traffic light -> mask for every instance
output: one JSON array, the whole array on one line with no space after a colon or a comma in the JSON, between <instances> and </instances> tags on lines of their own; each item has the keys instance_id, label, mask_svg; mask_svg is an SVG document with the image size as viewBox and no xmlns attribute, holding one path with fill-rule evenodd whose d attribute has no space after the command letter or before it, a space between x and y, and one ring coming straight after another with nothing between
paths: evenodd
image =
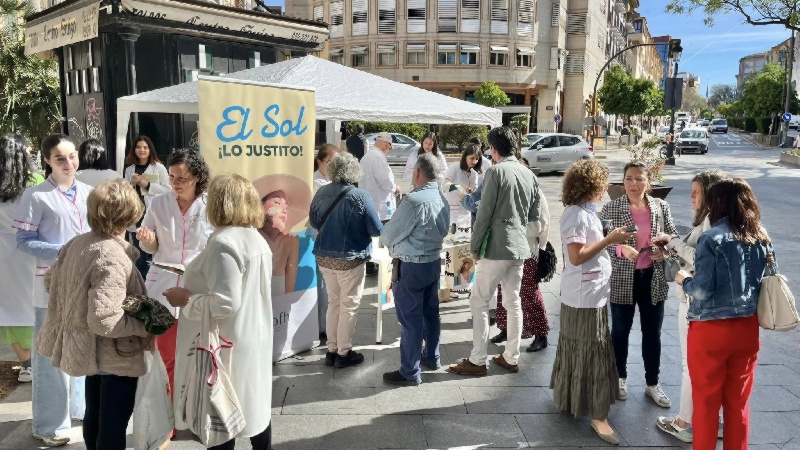
<instances>
[{"instance_id":1,"label":"traffic light","mask_svg":"<svg viewBox=\"0 0 800 450\"><path fill-rule=\"evenodd\" d=\"M584 102L584 107L586 108L588 116L592 116L596 115L597 111L597 102L592 94L589 94L589 98Z\"/></svg>"}]
</instances>

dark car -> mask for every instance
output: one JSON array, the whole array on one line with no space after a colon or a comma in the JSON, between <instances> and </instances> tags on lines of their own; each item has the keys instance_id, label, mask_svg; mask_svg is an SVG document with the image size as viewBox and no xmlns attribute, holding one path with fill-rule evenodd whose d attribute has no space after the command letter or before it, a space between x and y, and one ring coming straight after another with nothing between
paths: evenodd
<instances>
[{"instance_id":1,"label":"dark car","mask_svg":"<svg viewBox=\"0 0 800 450\"><path fill-rule=\"evenodd\" d=\"M728 124L726 119L714 119L708 127L709 133L721 132L727 134L728 130Z\"/></svg>"}]
</instances>

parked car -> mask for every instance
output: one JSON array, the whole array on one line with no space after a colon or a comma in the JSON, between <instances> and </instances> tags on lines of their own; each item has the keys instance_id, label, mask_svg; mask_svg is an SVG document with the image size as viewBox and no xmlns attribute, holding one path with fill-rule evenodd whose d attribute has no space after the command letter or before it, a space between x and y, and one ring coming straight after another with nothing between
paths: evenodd
<instances>
[{"instance_id":1,"label":"parked car","mask_svg":"<svg viewBox=\"0 0 800 450\"><path fill-rule=\"evenodd\" d=\"M542 172L557 172L567 170L571 164L580 159L594 158L594 148L580 136L561 133L537 133L525 135L531 146L522 148L521 153L523 158L527 160L530 167L535 168L540 168ZM484 154L491 159L491 148Z\"/></svg>"},{"instance_id":2,"label":"parked car","mask_svg":"<svg viewBox=\"0 0 800 450\"><path fill-rule=\"evenodd\" d=\"M710 133L721 132L727 134L728 130L728 124L726 119L714 119L708 127L708 132Z\"/></svg>"},{"instance_id":3,"label":"parked car","mask_svg":"<svg viewBox=\"0 0 800 450\"><path fill-rule=\"evenodd\" d=\"M710 125L710 121L706 119L703 119L699 121L698 125L701 127L707 127Z\"/></svg>"},{"instance_id":4,"label":"parked car","mask_svg":"<svg viewBox=\"0 0 800 450\"><path fill-rule=\"evenodd\" d=\"M676 141L676 145L680 153L697 152L701 154L705 154L708 152L709 136L706 130L702 128L696 127L694 128L687 128L679 134Z\"/></svg>"},{"instance_id":5,"label":"parked car","mask_svg":"<svg viewBox=\"0 0 800 450\"><path fill-rule=\"evenodd\" d=\"M390 164L406 164L407 161L411 153L418 152L421 146L421 144L409 136L397 133L391 133L393 147L386 156L387 160ZM374 148L377 133L374 133L366 135L370 148Z\"/></svg>"},{"instance_id":6,"label":"parked car","mask_svg":"<svg viewBox=\"0 0 800 450\"><path fill-rule=\"evenodd\" d=\"M656 137L662 141L665 141L667 136L669 133L670 127L666 126L668 127L663 127L659 128L656 134Z\"/></svg>"},{"instance_id":7,"label":"parked car","mask_svg":"<svg viewBox=\"0 0 800 450\"><path fill-rule=\"evenodd\" d=\"M797 130L800 129L800 115L793 115L788 123L788 127L790 130L793 129Z\"/></svg>"}]
</instances>

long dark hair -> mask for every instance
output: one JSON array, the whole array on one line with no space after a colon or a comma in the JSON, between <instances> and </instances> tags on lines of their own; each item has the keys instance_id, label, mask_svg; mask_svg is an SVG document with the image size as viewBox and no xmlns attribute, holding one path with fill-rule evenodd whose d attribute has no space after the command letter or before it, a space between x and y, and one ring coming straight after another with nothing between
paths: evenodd
<instances>
[{"instance_id":1,"label":"long dark hair","mask_svg":"<svg viewBox=\"0 0 800 450\"><path fill-rule=\"evenodd\" d=\"M463 171L468 172L470 169L467 163L467 158L473 155L478 156L478 161L475 166L477 172L481 173L479 170L482 163L481 153L480 146L473 144L467 144L466 149L462 153L460 161L460 169Z\"/></svg>"},{"instance_id":2,"label":"long dark hair","mask_svg":"<svg viewBox=\"0 0 800 450\"><path fill-rule=\"evenodd\" d=\"M765 242L769 240L765 230L761 225L761 219L760 210L754 194L748 183L740 178L719 180L711 186L705 199L705 203L709 209L709 219L712 225L721 219L727 217L731 230L735 237L743 243L752 244L760 241Z\"/></svg>"},{"instance_id":3,"label":"long dark hair","mask_svg":"<svg viewBox=\"0 0 800 450\"><path fill-rule=\"evenodd\" d=\"M108 158L108 153L102 143L96 139L87 139L79 146L79 168L82 170L92 169L93 170L105 170L110 169Z\"/></svg>"},{"instance_id":4,"label":"long dark hair","mask_svg":"<svg viewBox=\"0 0 800 450\"><path fill-rule=\"evenodd\" d=\"M314 171L319 170L319 163L331 157L331 154L340 152L340 149L336 145L326 143L321 146L314 159Z\"/></svg>"},{"instance_id":5,"label":"long dark hair","mask_svg":"<svg viewBox=\"0 0 800 450\"><path fill-rule=\"evenodd\" d=\"M424 146L423 146L425 139L430 139L434 142L433 148L431 153L438 157L439 155L438 142L438 138L434 132L427 132L424 136L420 143L420 147L418 151L418 155L421 155L425 153Z\"/></svg>"},{"instance_id":6,"label":"long dark hair","mask_svg":"<svg viewBox=\"0 0 800 450\"><path fill-rule=\"evenodd\" d=\"M139 164L139 160L135 152L136 147L138 143L144 141L148 145L149 151L148 165L152 165L161 162L157 155L156 150L152 141L147 135L140 135L135 138L127 155L125 161L125 166L135 165Z\"/></svg>"},{"instance_id":7,"label":"long dark hair","mask_svg":"<svg viewBox=\"0 0 800 450\"><path fill-rule=\"evenodd\" d=\"M692 182L698 182L702 187L701 207L694 213L693 226L698 226L702 223L709 212L709 209L705 200L712 185L718 181L726 178L726 174L722 171L718 170L708 170L710 171L705 171L698 174L692 179Z\"/></svg>"},{"instance_id":8,"label":"long dark hair","mask_svg":"<svg viewBox=\"0 0 800 450\"><path fill-rule=\"evenodd\" d=\"M66 142L74 144L70 137L64 134L57 133L59 134L52 134L43 139L41 143L41 155L42 159L50 159L52 151L62 143ZM51 164L46 164L45 171L45 177L48 177L52 172Z\"/></svg>"},{"instance_id":9,"label":"long dark hair","mask_svg":"<svg viewBox=\"0 0 800 450\"><path fill-rule=\"evenodd\" d=\"M24 137L14 134L8 134L0 137L0 202L12 201L21 196L32 177L32 165L31 158L29 154L30 148L30 144Z\"/></svg>"}]
</instances>

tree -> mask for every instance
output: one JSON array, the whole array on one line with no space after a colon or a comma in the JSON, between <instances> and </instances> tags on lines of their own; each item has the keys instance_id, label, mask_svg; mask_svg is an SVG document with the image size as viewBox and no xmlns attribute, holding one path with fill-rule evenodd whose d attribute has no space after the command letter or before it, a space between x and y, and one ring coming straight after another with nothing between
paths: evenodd
<instances>
[{"instance_id":1,"label":"tree","mask_svg":"<svg viewBox=\"0 0 800 450\"><path fill-rule=\"evenodd\" d=\"M770 116L783 111L786 69L774 63L767 63L762 71L749 78L745 83L741 100L742 110L745 116L759 117ZM796 89L792 86L791 100L789 112L796 113L800 110L800 102L798 102Z\"/></svg>"},{"instance_id":2,"label":"tree","mask_svg":"<svg viewBox=\"0 0 800 450\"><path fill-rule=\"evenodd\" d=\"M707 26L713 25L715 15L737 13L743 16L746 22L752 25L781 25L791 30L800 31L800 11L798 11L797 2L793 0L671 0L666 7L667 12L679 15L687 15L698 9L702 10L706 17L704 21Z\"/></svg>"},{"instance_id":3,"label":"tree","mask_svg":"<svg viewBox=\"0 0 800 450\"><path fill-rule=\"evenodd\" d=\"M483 83L479 89L474 92L474 95L477 103L489 107L506 106L511 100L495 81L488 81Z\"/></svg>"},{"instance_id":4,"label":"tree","mask_svg":"<svg viewBox=\"0 0 800 450\"><path fill-rule=\"evenodd\" d=\"M648 94L648 108L644 114L650 117L659 117L669 115L668 111L664 109L664 100L665 92L653 85Z\"/></svg>"},{"instance_id":5,"label":"tree","mask_svg":"<svg viewBox=\"0 0 800 450\"><path fill-rule=\"evenodd\" d=\"M685 87L683 93L681 108L682 111L688 111L694 113L696 113L703 109L708 107L706 99L699 95L699 93L693 88Z\"/></svg>"},{"instance_id":6,"label":"tree","mask_svg":"<svg viewBox=\"0 0 800 450\"><path fill-rule=\"evenodd\" d=\"M602 87L598 91L598 99L603 111L610 114L621 115L629 117L646 113L652 106L652 98L655 85L651 80L634 78L629 71L620 66L615 66L606 73Z\"/></svg>"},{"instance_id":7,"label":"tree","mask_svg":"<svg viewBox=\"0 0 800 450\"><path fill-rule=\"evenodd\" d=\"M457 146L460 152L466 143L473 137L478 137L484 140L488 133L486 126L476 125L468 125L457 124L453 125L441 125L438 137L441 144L451 144Z\"/></svg>"},{"instance_id":8,"label":"tree","mask_svg":"<svg viewBox=\"0 0 800 450\"><path fill-rule=\"evenodd\" d=\"M722 104L727 104L731 103L735 100L736 88L734 85L722 84L718 84L711 87L711 94L707 100L708 106L715 108Z\"/></svg>"}]
</instances>

